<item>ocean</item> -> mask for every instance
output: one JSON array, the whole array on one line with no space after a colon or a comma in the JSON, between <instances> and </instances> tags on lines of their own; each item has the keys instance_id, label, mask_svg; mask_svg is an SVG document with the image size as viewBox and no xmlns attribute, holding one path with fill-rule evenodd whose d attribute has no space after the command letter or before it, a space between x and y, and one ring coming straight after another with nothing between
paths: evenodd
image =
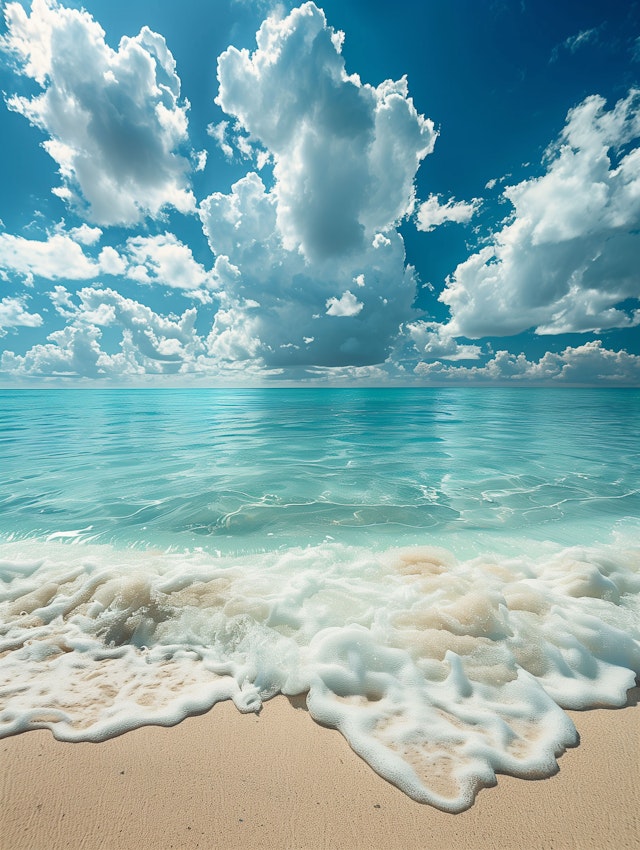
<instances>
[{"instance_id":1,"label":"ocean","mask_svg":"<svg viewBox=\"0 0 640 850\"><path fill-rule=\"evenodd\" d=\"M577 732L564 709L622 705L640 670L640 391L628 389L266 389L0 390L0 736L49 727L57 739L99 741L148 723L170 725L230 698L241 712L255 712L272 696L306 694L307 710L321 723L338 729L373 769L415 799L450 812L464 810L499 771L530 778L551 775L563 750L577 743Z\"/></svg>"}]
</instances>

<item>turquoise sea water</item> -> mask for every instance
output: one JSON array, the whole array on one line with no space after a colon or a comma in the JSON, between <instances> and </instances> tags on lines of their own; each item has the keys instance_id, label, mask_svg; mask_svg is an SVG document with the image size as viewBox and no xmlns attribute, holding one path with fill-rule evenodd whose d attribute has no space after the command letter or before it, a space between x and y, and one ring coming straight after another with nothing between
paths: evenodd
<instances>
[{"instance_id":1,"label":"turquoise sea water","mask_svg":"<svg viewBox=\"0 0 640 850\"><path fill-rule=\"evenodd\" d=\"M74 535L76 539L140 546L204 547L208 551L241 553L320 543L328 538L378 549L395 545L437 543L469 556L480 547L502 548L510 537L575 544L607 541L616 524L640 515L640 393L632 390L330 390L259 390L81 391L0 392L0 534L25 536Z\"/></svg>"},{"instance_id":2,"label":"turquoise sea water","mask_svg":"<svg viewBox=\"0 0 640 850\"><path fill-rule=\"evenodd\" d=\"M640 392L633 390L455 389L249 389L245 390L86 390L0 391L0 734L47 726L60 738L97 740L147 722L172 723L230 697L242 711L253 711L275 693L305 693L312 716L343 731L353 748L378 771L415 798L453 811L469 806L476 790L502 770L524 776L547 775L555 769L555 756L577 739L563 708L622 703L640 668Z\"/></svg>"}]
</instances>

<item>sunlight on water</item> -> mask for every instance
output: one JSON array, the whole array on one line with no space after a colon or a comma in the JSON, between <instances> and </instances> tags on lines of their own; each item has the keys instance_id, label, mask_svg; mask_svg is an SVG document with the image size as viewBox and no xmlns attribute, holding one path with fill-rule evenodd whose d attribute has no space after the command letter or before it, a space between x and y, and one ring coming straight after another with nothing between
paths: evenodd
<instances>
[{"instance_id":1,"label":"sunlight on water","mask_svg":"<svg viewBox=\"0 0 640 850\"><path fill-rule=\"evenodd\" d=\"M0 423L2 533L39 536L68 534L77 539L114 543L205 548L209 551L244 552L320 543L329 538L378 548L409 543L437 542L465 553L509 535L582 543L606 537L617 518L639 515L637 422L640 402L634 391L382 390L248 390L244 391L51 391L1 394Z\"/></svg>"}]
</instances>

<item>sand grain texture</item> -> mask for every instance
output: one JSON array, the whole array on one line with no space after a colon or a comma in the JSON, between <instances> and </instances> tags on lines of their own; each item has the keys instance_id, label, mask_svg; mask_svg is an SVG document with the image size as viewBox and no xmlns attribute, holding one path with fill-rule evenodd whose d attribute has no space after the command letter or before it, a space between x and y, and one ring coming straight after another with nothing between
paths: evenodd
<instances>
[{"instance_id":1,"label":"sand grain texture","mask_svg":"<svg viewBox=\"0 0 640 850\"><path fill-rule=\"evenodd\" d=\"M386 850L471 848L481 850L636 850L640 846L640 710L634 689L627 709L572 713L583 743L560 758L560 773L546 780L529 782L500 776L498 787L482 790L472 810L453 816L413 802L376 774L352 752L340 733L317 726L307 713L280 696L266 704L260 716L240 715L230 703L220 704L204 716L189 718L174 728L146 727L100 744L57 743L48 731L33 732L0 741L0 845L3 850L124 850L184 848L294 848L301 850Z\"/></svg>"}]
</instances>

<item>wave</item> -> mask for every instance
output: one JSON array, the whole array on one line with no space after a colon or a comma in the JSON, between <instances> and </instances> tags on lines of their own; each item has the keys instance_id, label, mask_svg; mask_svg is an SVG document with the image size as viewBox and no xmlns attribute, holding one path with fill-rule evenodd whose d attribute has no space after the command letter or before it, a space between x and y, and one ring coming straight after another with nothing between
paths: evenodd
<instances>
[{"instance_id":1,"label":"wave","mask_svg":"<svg viewBox=\"0 0 640 850\"><path fill-rule=\"evenodd\" d=\"M470 807L479 788L493 784L498 771L529 778L548 776L557 769L556 757L579 740L565 709L622 705L640 670L640 555L632 530L609 545L564 548L523 539L511 551L458 559L446 549L418 545L381 551L331 542L252 555L220 556L199 549L182 552L128 548L85 542L78 536L0 542L0 736L46 727L61 741L100 741L144 724L170 725L230 698L242 712L255 712L275 694L305 695L309 712L318 722L340 730L354 750L377 771L414 799L453 812Z\"/></svg>"}]
</instances>

